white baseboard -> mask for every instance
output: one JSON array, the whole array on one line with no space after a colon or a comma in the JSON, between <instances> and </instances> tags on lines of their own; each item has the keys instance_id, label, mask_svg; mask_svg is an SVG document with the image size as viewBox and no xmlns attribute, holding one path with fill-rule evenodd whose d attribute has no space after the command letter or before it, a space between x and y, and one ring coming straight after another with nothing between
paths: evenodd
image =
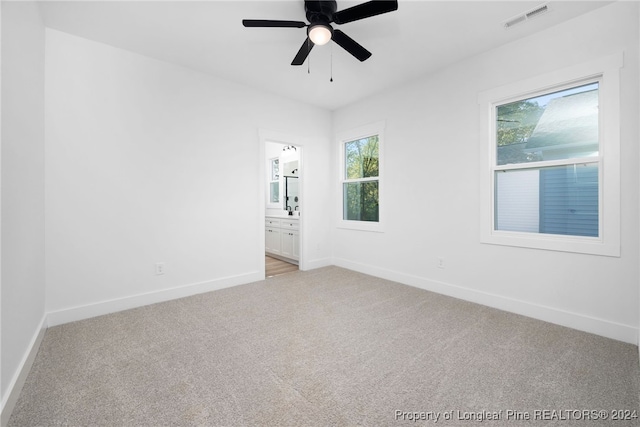
<instances>
[{"instance_id":1,"label":"white baseboard","mask_svg":"<svg viewBox=\"0 0 640 427\"><path fill-rule=\"evenodd\" d=\"M320 259L317 259L304 262L304 266L301 266L301 270L308 271L306 270L311 270L319 268L333 265L332 259L328 258L324 258Z\"/></svg>"},{"instance_id":2,"label":"white baseboard","mask_svg":"<svg viewBox=\"0 0 640 427\"><path fill-rule=\"evenodd\" d=\"M161 290L154 292L136 295L75 307L59 310L47 313L47 320L49 327L134 308L217 290L262 280L264 279L264 271L251 273L228 277Z\"/></svg>"},{"instance_id":3,"label":"white baseboard","mask_svg":"<svg viewBox=\"0 0 640 427\"><path fill-rule=\"evenodd\" d=\"M350 261L334 257L333 264L337 266L393 281L456 298L476 303L525 316L617 340L638 345L639 333L639 328L606 320L519 300L454 285L365 264Z\"/></svg>"},{"instance_id":4,"label":"white baseboard","mask_svg":"<svg viewBox=\"0 0 640 427\"><path fill-rule=\"evenodd\" d=\"M0 418L0 426L5 427L8 423L12 412L16 404L34 361L47 328L46 318L45 314L39 324L29 344L28 350L23 357L20 364L9 385L6 395L3 396Z\"/></svg>"}]
</instances>

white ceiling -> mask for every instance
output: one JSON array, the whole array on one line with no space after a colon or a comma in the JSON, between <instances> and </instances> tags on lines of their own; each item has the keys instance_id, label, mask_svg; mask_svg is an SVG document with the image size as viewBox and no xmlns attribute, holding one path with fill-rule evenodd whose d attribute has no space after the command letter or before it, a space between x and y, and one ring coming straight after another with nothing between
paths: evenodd
<instances>
[{"instance_id":1,"label":"white ceiling","mask_svg":"<svg viewBox=\"0 0 640 427\"><path fill-rule=\"evenodd\" d=\"M502 26L506 20L541 5L543 1L400 1L397 11L346 24L338 27L374 54L366 61L361 63L335 44L314 47L309 58L311 64L297 67L289 65L306 37L306 28L244 28L241 19L264 19L305 20L304 0L272 1L235 1L48 1L41 3L45 26L197 70L232 81L333 110L382 90L433 72L455 62L557 24L611 2L582 1L548 2L550 12L506 30ZM362 2L338 1L338 11ZM332 63L334 81L330 82Z\"/></svg>"}]
</instances>

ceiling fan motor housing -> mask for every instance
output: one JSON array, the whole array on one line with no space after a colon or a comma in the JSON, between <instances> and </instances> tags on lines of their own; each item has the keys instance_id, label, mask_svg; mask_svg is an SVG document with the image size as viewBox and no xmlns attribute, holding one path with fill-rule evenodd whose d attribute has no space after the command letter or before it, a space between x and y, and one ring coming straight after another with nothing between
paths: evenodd
<instances>
[{"instance_id":1,"label":"ceiling fan motor housing","mask_svg":"<svg viewBox=\"0 0 640 427\"><path fill-rule=\"evenodd\" d=\"M306 18L311 25L320 24L327 26L333 21L333 15L337 9L337 1L332 1L305 0L305 4Z\"/></svg>"}]
</instances>

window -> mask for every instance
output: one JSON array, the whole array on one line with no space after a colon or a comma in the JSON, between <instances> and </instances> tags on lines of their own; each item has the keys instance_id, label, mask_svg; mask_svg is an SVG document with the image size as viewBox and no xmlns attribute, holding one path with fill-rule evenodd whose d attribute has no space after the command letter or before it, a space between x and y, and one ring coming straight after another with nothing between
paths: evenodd
<instances>
[{"instance_id":1,"label":"window","mask_svg":"<svg viewBox=\"0 0 640 427\"><path fill-rule=\"evenodd\" d=\"M619 256L619 190L619 93L618 70L622 63L621 54L500 88L480 94L484 159L481 180L482 225L481 242L604 255Z\"/></svg>"},{"instance_id":2,"label":"window","mask_svg":"<svg viewBox=\"0 0 640 427\"><path fill-rule=\"evenodd\" d=\"M495 139L496 163L493 167L495 191L494 228L498 230L598 237L599 233L598 169L601 158L599 154L599 82L595 81L555 92L497 105L495 115Z\"/></svg>"},{"instance_id":3,"label":"window","mask_svg":"<svg viewBox=\"0 0 640 427\"><path fill-rule=\"evenodd\" d=\"M379 138L377 134L368 137L346 142L344 146L345 168L343 186L343 220L349 220L379 222L379 216Z\"/></svg>"},{"instance_id":4,"label":"window","mask_svg":"<svg viewBox=\"0 0 640 427\"><path fill-rule=\"evenodd\" d=\"M279 162L279 158L270 159L270 169L269 192L269 203L274 204L278 204L280 199L279 200L280 179Z\"/></svg>"},{"instance_id":5,"label":"window","mask_svg":"<svg viewBox=\"0 0 640 427\"><path fill-rule=\"evenodd\" d=\"M381 191L381 174L382 124L374 124L342 135L340 139L340 180L341 208L339 226L346 228L375 231L381 231L380 199Z\"/></svg>"}]
</instances>

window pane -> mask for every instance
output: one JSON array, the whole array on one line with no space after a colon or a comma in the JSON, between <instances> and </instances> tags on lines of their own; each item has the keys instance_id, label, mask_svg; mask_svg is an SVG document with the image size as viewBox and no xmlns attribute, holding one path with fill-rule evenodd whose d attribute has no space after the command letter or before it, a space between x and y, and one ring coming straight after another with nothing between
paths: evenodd
<instances>
[{"instance_id":1,"label":"window pane","mask_svg":"<svg viewBox=\"0 0 640 427\"><path fill-rule=\"evenodd\" d=\"M497 164L500 165L593 156L597 156L599 152L599 111L598 82L502 105L496 107L496 128Z\"/></svg>"},{"instance_id":2,"label":"window pane","mask_svg":"<svg viewBox=\"0 0 640 427\"><path fill-rule=\"evenodd\" d=\"M379 176L379 139L377 134L369 137L345 143L345 175L346 179L354 179L371 177L375 177Z\"/></svg>"},{"instance_id":3,"label":"window pane","mask_svg":"<svg viewBox=\"0 0 640 427\"><path fill-rule=\"evenodd\" d=\"M378 181L366 181L364 182L352 182L343 184L343 219L347 220L368 221L379 222L378 185Z\"/></svg>"},{"instance_id":4,"label":"window pane","mask_svg":"<svg viewBox=\"0 0 640 427\"><path fill-rule=\"evenodd\" d=\"M279 203L279 182L275 181L277 182L271 182L270 185L270 203Z\"/></svg>"},{"instance_id":5,"label":"window pane","mask_svg":"<svg viewBox=\"0 0 640 427\"><path fill-rule=\"evenodd\" d=\"M599 234L598 193L598 165L594 163L554 167L504 171L495 171L495 230L597 237Z\"/></svg>"},{"instance_id":6,"label":"window pane","mask_svg":"<svg viewBox=\"0 0 640 427\"><path fill-rule=\"evenodd\" d=\"M275 158L277 159L272 159L271 164L271 181L275 181L279 180L279 159Z\"/></svg>"}]
</instances>

